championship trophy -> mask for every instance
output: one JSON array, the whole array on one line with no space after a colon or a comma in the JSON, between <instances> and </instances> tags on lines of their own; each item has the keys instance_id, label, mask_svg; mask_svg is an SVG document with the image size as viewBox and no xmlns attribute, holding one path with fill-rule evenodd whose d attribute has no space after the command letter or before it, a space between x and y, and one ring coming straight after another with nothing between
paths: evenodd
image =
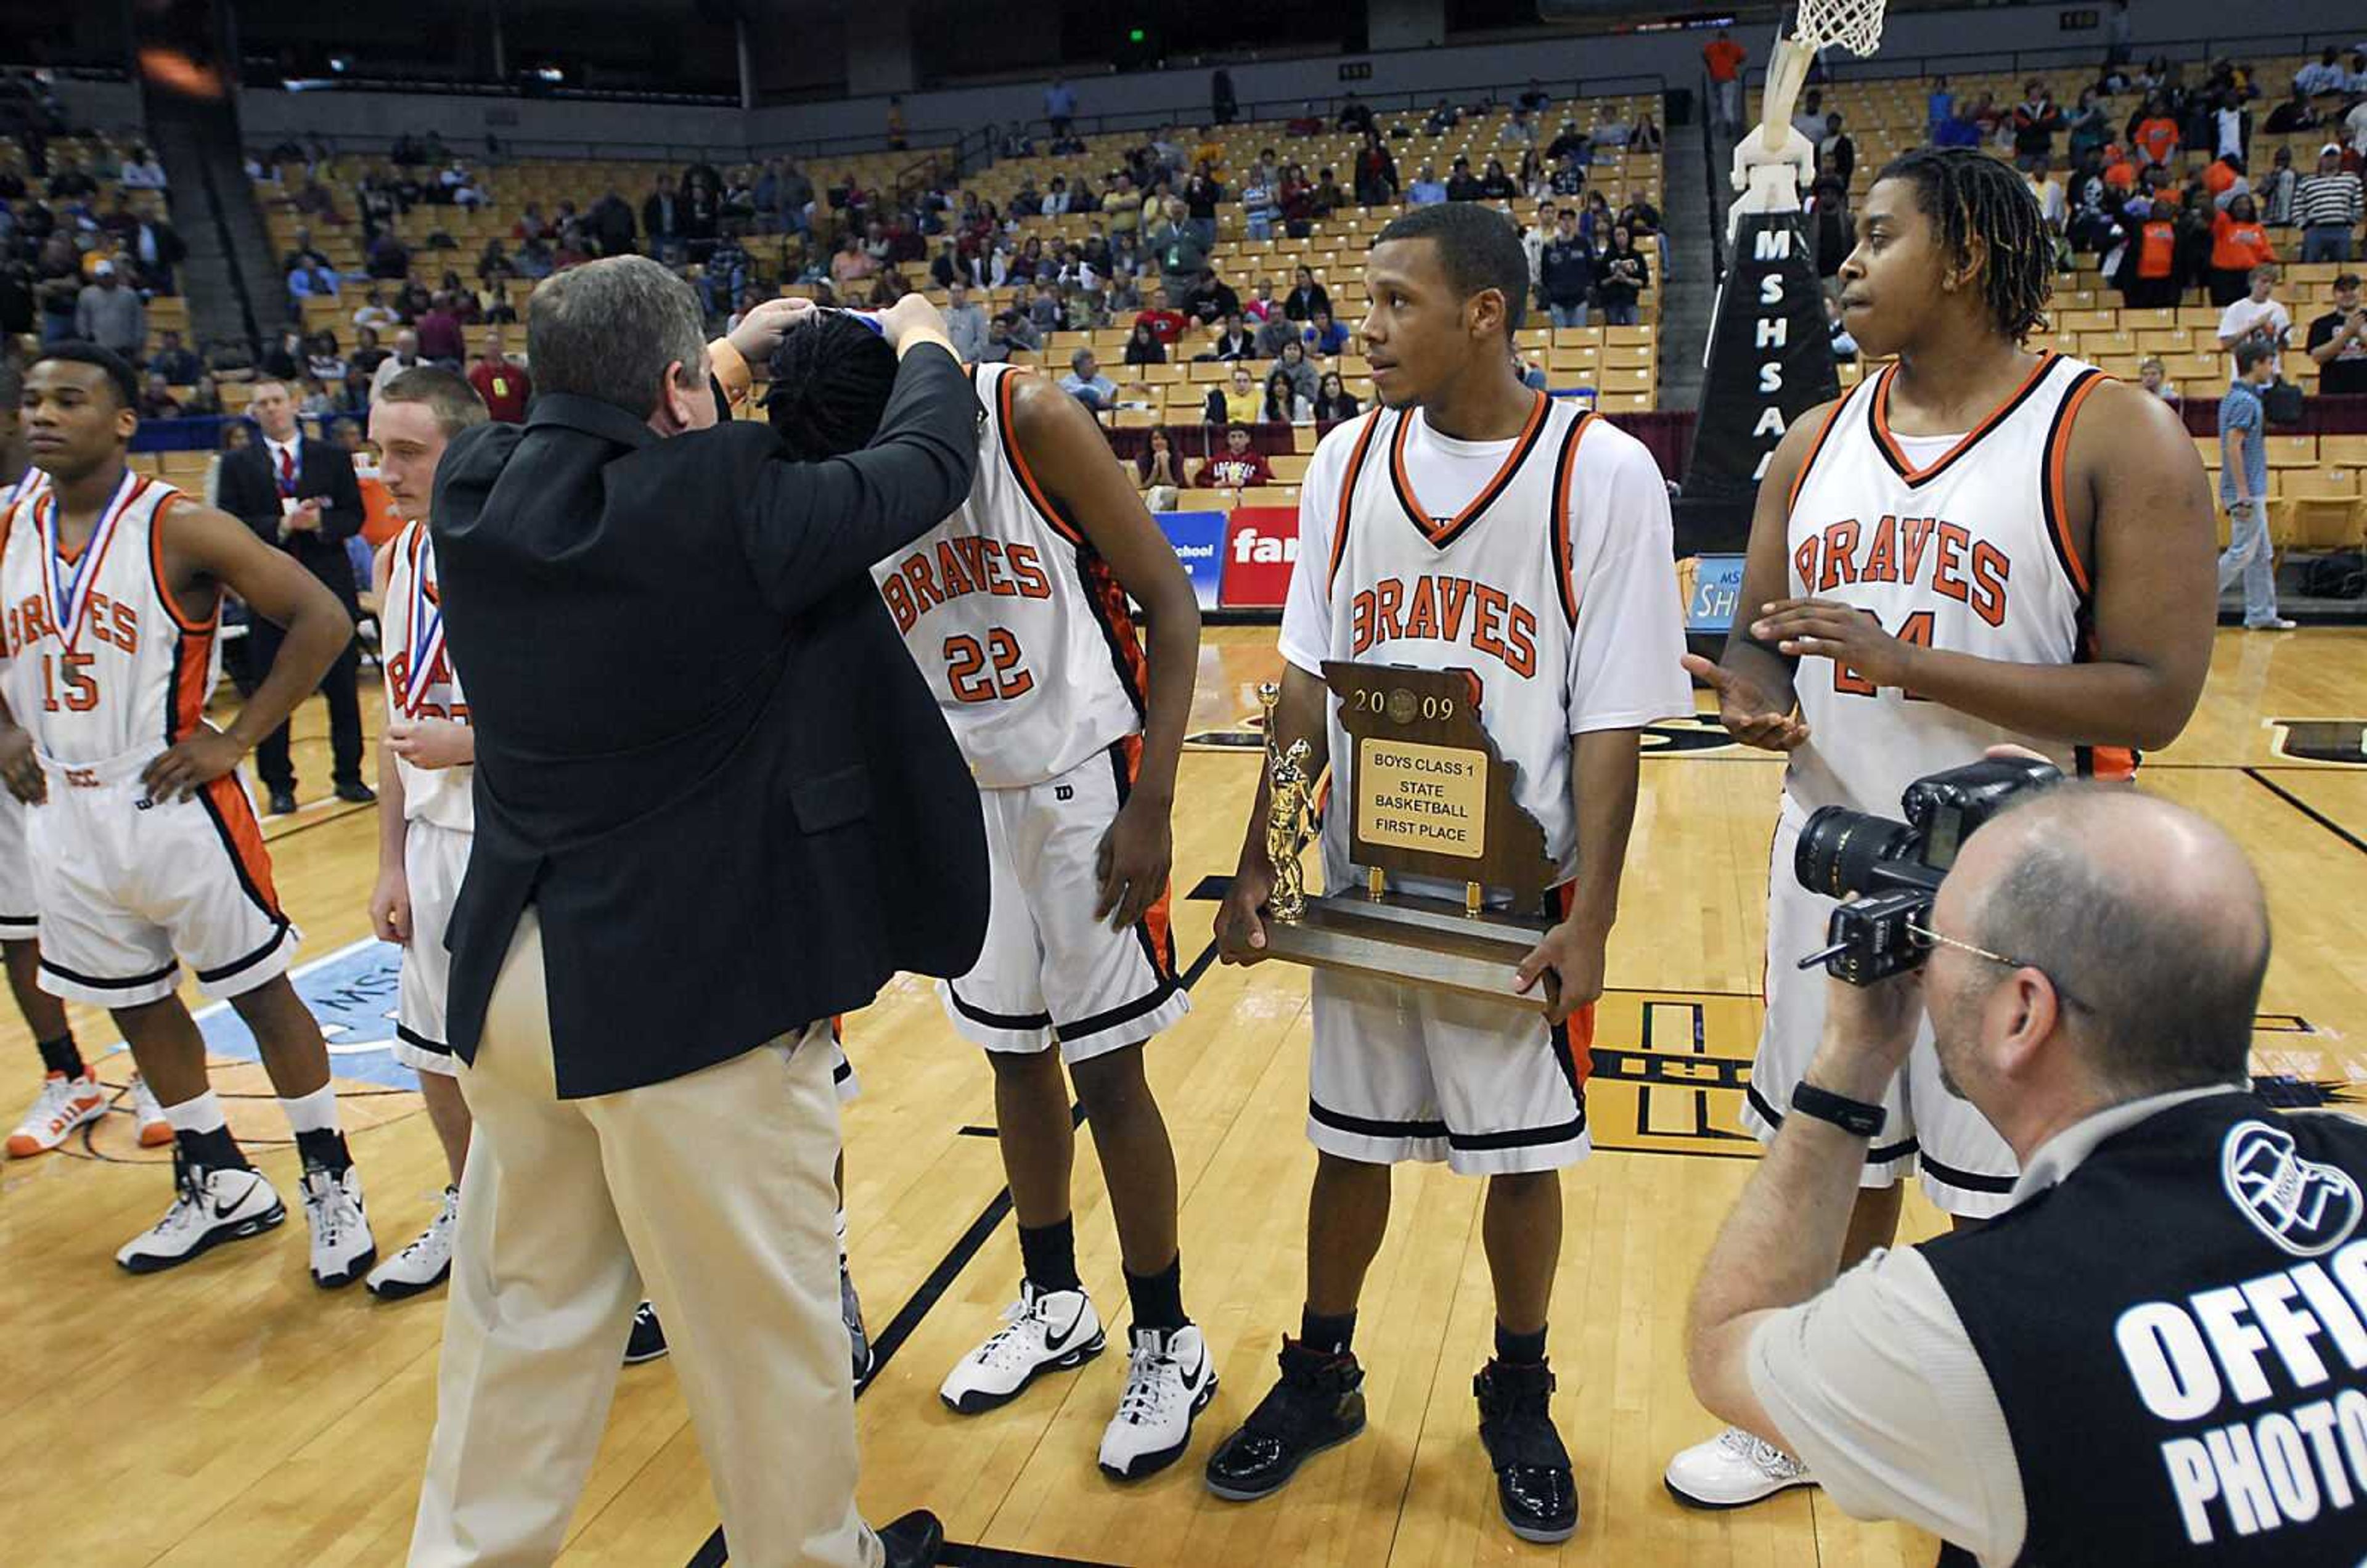
<instances>
[{"instance_id":1,"label":"championship trophy","mask_svg":"<svg viewBox=\"0 0 2367 1568\"><path fill-rule=\"evenodd\" d=\"M1539 1012L1550 1006L1555 982L1551 972L1525 996L1515 991L1517 967L1550 925L1544 897L1556 874L1540 824L1513 798L1514 768L1503 760L1479 721L1478 678L1466 668L1439 671L1327 660L1323 677L1339 704L1350 755L1332 759L1332 808L1349 811L1351 863L1363 873L1363 886L1307 897L1299 856L1311 833L1315 808L1305 739L1282 748L1274 724L1280 687L1262 684L1269 788L1265 841L1276 881L1267 905L1266 952L1274 958L1488 999ZM1462 898L1442 898L1391 887L1392 875L1462 882Z\"/></svg>"}]
</instances>

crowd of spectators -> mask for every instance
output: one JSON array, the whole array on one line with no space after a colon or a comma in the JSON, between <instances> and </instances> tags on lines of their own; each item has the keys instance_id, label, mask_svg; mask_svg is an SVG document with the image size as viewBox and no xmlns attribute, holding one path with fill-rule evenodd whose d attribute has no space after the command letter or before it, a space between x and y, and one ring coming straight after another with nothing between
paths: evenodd
<instances>
[{"instance_id":1,"label":"crowd of spectators","mask_svg":"<svg viewBox=\"0 0 2367 1568\"><path fill-rule=\"evenodd\" d=\"M177 270L187 250L167 216L165 175L151 152L137 144L119 155L102 141L85 138L70 152L62 138L62 121L44 119L46 130L18 130L16 139L25 153L23 169L0 165L0 335L36 337L44 344L75 337L99 343L143 365L150 348L148 301L179 293Z\"/></svg>"}]
</instances>

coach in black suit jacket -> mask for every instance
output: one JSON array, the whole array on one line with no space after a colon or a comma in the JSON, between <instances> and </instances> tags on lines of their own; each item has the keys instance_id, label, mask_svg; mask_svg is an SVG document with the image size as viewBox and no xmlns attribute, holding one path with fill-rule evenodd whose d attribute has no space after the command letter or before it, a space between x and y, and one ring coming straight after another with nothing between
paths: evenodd
<instances>
[{"instance_id":1,"label":"coach in black suit jacket","mask_svg":"<svg viewBox=\"0 0 2367 1568\"><path fill-rule=\"evenodd\" d=\"M475 840L447 940L453 953L447 1031L473 1115L433 1443L411 1562L550 1560L596 1449L617 1359L644 1281L660 1310L738 1564L865 1562L833 1222L835 1015L863 1007L895 970L959 976L981 947L988 897L981 808L965 765L867 571L961 503L975 467L978 405L931 306L914 295L881 319L902 363L871 448L822 465L791 463L768 424L716 418L807 306L776 300L710 348L692 289L652 260L620 256L558 274L534 293L527 334L539 392L526 426L489 425L458 436L440 463L431 516L448 641L476 729Z\"/></svg>"},{"instance_id":2,"label":"coach in black suit jacket","mask_svg":"<svg viewBox=\"0 0 2367 1568\"><path fill-rule=\"evenodd\" d=\"M288 552L333 592L350 615L358 615L357 578L345 545L362 527L364 508L351 458L343 449L301 434L287 388L275 380L257 384L249 409L264 437L223 457L217 496L221 509L244 520L266 542ZM358 649L351 639L319 685L328 704L333 751L333 782L338 798L366 804L376 797L362 781L363 739L357 702ZM256 747L256 764L275 814L293 811L296 781L289 752L289 727L284 723ZM277 656L284 630L273 622L253 615L242 654L242 688L251 690ZM293 513L283 505L283 496L300 503Z\"/></svg>"}]
</instances>

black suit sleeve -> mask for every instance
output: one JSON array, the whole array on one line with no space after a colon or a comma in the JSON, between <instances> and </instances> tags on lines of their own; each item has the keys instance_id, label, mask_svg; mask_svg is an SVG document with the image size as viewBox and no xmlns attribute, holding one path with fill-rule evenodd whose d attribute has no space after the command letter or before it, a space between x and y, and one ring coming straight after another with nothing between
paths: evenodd
<instances>
[{"instance_id":1,"label":"black suit sleeve","mask_svg":"<svg viewBox=\"0 0 2367 1568\"><path fill-rule=\"evenodd\" d=\"M278 527L281 512L276 487L270 483L265 471L252 460L250 448L224 455L219 477L218 500L221 509L241 519L266 543L278 548Z\"/></svg>"},{"instance_id":2,"label":"black suit sleeve","mask_svg":"<svg viewBox=\"0 0 2367 1568\"><path fill-rule=\"evenodd\" d=\"M784 613L795 614L943 521L966 499L976 468L978 405L973 383L949 353L926 344L906 354L871 446L817 465L777 459L764 462L740 515L743 550L766 601Z\"/></svg>"},{"instance_id":3,"label":"black suit sleeve","mask_svg":"<svg viewBox=\"0 0 2367 1568\"><path fill-rule=\"evenodd\" d=\"M322 541L339 546L360 532L365 512L350 455L330 443L308 443L308 461L317 458L329 474L322 513L320 535Z\"/></svg>"}]
</instances>

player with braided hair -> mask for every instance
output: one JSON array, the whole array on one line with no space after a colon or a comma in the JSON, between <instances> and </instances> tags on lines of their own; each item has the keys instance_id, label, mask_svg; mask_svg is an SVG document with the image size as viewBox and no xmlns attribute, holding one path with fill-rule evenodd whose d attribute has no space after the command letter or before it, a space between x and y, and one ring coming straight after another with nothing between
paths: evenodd
<instances>
[{"instance_id":1,"label":"player with braided hair","mask_svg":"<svg viewBox=\"0 0 2367 1568\"><path fill-rule=\"evenodd\" d=\"M2010 1148L1940 1074L1928 1028L1892 1084L1848 1084L1819 1076L1825 977L1796 965L1823 944L1831 902L1799 887L1792 865L1800 824L1825 804L1894 816L1907 784L2010 743L2044 753L2070 775L2129 777L2140 749L2168 744L2191 714L2208 666L2215 604L2213 509L2200 460L2169 405L2071 358L2023 346L2047 305L2052 260L2036 199L2010 165L1968 149L1920 149L1882 169L1858 216L1858 244L1840 268L1841 319L1869 364L1892 360L1843 398L1809 411L1784 436L1759 491L1738 615L1721 662L1686 661L1719 696L1722 721L1738 740L1789 756L1771 865L1765 1024L1746 1097L1745 1125L1770 1139L1804 1084L1880 1104L1840 1266L1845 1269L1893 1239L1908 1173L1957 1225L1978 1223L2008 1207L2018 1172ZM1734 1428L1676 1456L1666 1483L1681 1500L1710 1507L1746 1504L1816 1479L1800 1461L1752 1433Z\"/></svg>"}]
</instances>

